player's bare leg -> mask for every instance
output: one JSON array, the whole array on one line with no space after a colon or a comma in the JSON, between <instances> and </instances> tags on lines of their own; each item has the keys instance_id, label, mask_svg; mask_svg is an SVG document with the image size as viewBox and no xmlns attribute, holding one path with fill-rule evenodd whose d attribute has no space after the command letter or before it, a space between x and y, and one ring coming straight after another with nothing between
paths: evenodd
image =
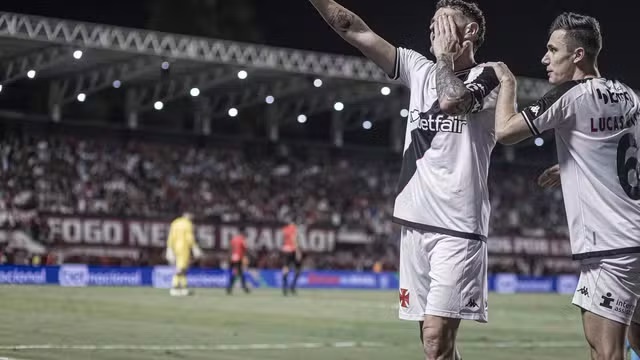
<instances>
[{"instance_id":1,"label":"player's bare leg","mask_svg":"<svg viewBox=\"0 0 640 360\"><path fill-rule=\"evenodd\" d=\"M426 315L424 321L420 321L420 337L422 342L426 360L461 360L460 355L455 346L455 340L460 323L460 319L454 319L430 315Z\"/></svg>"},{"instance_id":2,"label":"player's bare leg","mask_svg":"<svg viewBox=\"0 0 640 360\"><path fill-rule=\"evenodd\" d=\"M423 321L420 321L419 324L420 335L419 338L422 344L424 344L423 333ZM457 346L455 349L454 360L462 360L462 358L457 348Z\"/></svg>"},{"instance_id":3,"label":"player's bare leg","mask_svg":"<svg viewBox=\"0 0 640 360\"><path fill-rule=\"evenodd\" d=\"M583 327L586 339L591 349L591 360L625 360L624 349L627 326L624 324L610 320L593 313L582 310Z\"/></svg>"},{"instance_id":4,"label":"player's bare leg","mask_svg":"<svg viewBox=\"0 0 640 360\"><path fill-rule=\"evenodd\" d=\"M640 325L639 323L631 322L631 323L628 329L628 333L627 337L630 345L632 349L636 354L640 354Z\"/></svg>"}]
</instances>

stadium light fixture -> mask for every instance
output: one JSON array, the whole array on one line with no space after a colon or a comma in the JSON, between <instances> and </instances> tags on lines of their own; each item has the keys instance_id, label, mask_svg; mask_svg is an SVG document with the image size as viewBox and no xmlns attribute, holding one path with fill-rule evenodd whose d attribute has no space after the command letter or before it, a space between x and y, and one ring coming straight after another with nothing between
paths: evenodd
<instances>
[{"instance_id":1,"label":"stadium light fixture","mask_svg":"<svg viewBox=\"0 0 640 360\"><path fill-rule=\"evenodd\" d=\"M154 104L154 108L159 111L163 109L164 107L164 105L162 101L156 101Z\"/></svg>"},{"instance_id":2,"label":"stadium light fixture","mask_svg":"<svg viewBox=\"0 0 640 360\"><path fill-rule=\"evenodd\" d=\"M275 102L275 98L271 95L269 95L265 98L265 102L268 104L273 104Z\"/></svg>"},{"instance_id":3,"label":"stadium light fixture","mask_svg":"<svg viewBox=\"0 0 640 360\"><path fill-rule=\"evenodd\" d=\"M235 117L237 116L239 112L238 113L238 109L234 108L230 108L228 112L228 115L231 117Z\"/></svg>"},{"instance_id":4,"label":"stadium light fixture","mask_svg":"<svg viewBox=\"0 0 640 360\"><path fill-rule=\"evenodd\" d=\"M539 137L535 139L534 142L536 146L540 147L544 145L544 140L540 137Z\"/></svg>"},{"instance_id":5,"label":"stadium light fixture","mask_svg":"<svg viewBox=\"0 0 640 360\"><path fill-rule=\"evenodd\" d=\"M0 85L0 91L1 93L3 89L3 85Z\"/></svg>"},{"instance_id":6,"label":"stadium light fixture","mask_svg":"<svg viewBox=\"0 0 640 360\"><path fill-rule=\"evenodd\" d=\"M192 97L196 97L200 95L200 90L196 87L195 87L190 90L190 94Z\"/></svg>"},{"instance_id":7,"label":"stadium light fixture","mask_svg":"<svg viewBox=\"0 0 640 360\"><path fill-rule=\"evenodd\" d=\"M391 89L389 87L385 86L381 88L381 94L385 96L387 96L391 94Z\"/></svg>"},{"instance_id":8,"label":"stadium light fixture","mask_svg":"<svg viewBox=\"0 0 640 360\"><path fill-rule=\"evenodd\" d=\"M324 82L320 79L315 79L313 83L313 85L317 88L318 88L322 87L323 83Z\"/></svg>"},{"instance_id":9,"label":"stadium light fixture","mask_svg":"<svg viewBox=\"0 0 640 360\"><path fill-rule=\"evenodd\" d=\"M297 121L302 124L307 122L307 116L303 114L300 114L299 116L298 114Z\"/></svg>"},{"instance_id":10,"label":"stadium light fixture","mask_svg":"<svg viewBox=\"0 0 640 360\"><path fill-rule=\"evenodd\" d=\"M341 102L336 102L334 105L334 110L339 111L345 110L344 109L344 104Z\"/></svg>"},{"instance_id":11,"label":"stadium light fixture","mask_svg":"<svg viewBox=\"0 0 640 360\"><path fill-rule=\"evenodd\" d=\"M247 78L248 76L248 75L247 71L243 70L239 71L237 75L239 79L243 80Z\"/></svg>"},{"instance_id":12,"label":"stadium light fixture","mask_svg":"<svg viewBox=\"0 0 640 360\"><path fill-rule=\"evenodd\" d=\"M402 109L400 112L400 116L404 118L408 117L409 113L410 112L406 109Z\"/></svg>"},{"instance_id":13,"label":"stadium light fixture","mask_svg":"<svg viewBox=\"0 0 640 360\"><path fill-rule=\"evenodd\" d=\"M33 79L35 78L37 73L36 70L35 70L32 69L27 72L27 76L29 79Z\"/></svg>"},{"instance_id":14,"label":"stadium light fixture","mask_svg":"<svg viewBox=\"0 0 640 360\"><path fill-rule=\"evenodd\" d=\"M372 127L372 122L368 120L366 120L362 123L362 127L367 130L371 129Z\"/></svg>"},{"instance_id":15,"label":"stadium light fixture","mask_svg":"<svg viewBox=\"0 0 640 360\"><path fill-rule=\"evenodd\" d=\"M73 55L74 59L79 60L81 59L83 55L83 51L79 50L75 50L73 53Z\"/></svg>"},{"instance_id":16,"label":"stadium light fixture","mask_svg":"<svg viewBox=\"0 0 640 360\"><path fill-rule=\"evenodd\" d=\"M86 94L84 93L79 93L77 96L77 100L80 102L84 102L86 99Z\"/></svg>"},{"instance_id":17,"label":"stadium light fixture","mask_svg":"<svg viewBox=\"0 0 640 360\"><path fill-rule=\"evenodd\" d=\"M122 84L120 80L115 80L114 82L113 80L112 86L117 89L121 87Z\"/></svg>"},{"instance_id":18,"label":"stadium light fixture","mask_svg":"<svg viewBox=\"0 0 640 360\"><path fill-rule=\"evenodd\" d=\"M161 65L161 68L164 70L169 70L170 67L170 63L167 61L163 61Z\"/></svg>"}]
</instances>

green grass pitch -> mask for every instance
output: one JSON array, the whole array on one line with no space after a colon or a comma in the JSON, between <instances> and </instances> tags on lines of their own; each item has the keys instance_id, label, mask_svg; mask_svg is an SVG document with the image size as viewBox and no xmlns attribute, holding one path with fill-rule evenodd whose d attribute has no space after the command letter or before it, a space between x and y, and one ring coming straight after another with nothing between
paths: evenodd
<instances>
[{"instance_id":1,"label":"green grass pitch","mask_svg":"<svg viewBox=\"0 0 640 360\"><path fill-rule=\"evenodd\" d=\"M326 290L300 290L298 296L283 297L278 291L257 289L247 296L239 290L229 297L221 290L197 289L194 296L181 298L169 297L168 291L148 288L73 288L0 286L0 359L36 360L137 359L142 360L181 359L185 360L208 359L232 360L275 359L287 360L364 359L423 359L416 323L397 320L397 292ZM459 338L459 346L464 359L529 359L533 360L554 359L570 360L588 358L587 345L583 338L578 309L570 304L570 296L521 294L506 295L490 294L490 324L463 322Z\"/></svg>"}]
</instances>

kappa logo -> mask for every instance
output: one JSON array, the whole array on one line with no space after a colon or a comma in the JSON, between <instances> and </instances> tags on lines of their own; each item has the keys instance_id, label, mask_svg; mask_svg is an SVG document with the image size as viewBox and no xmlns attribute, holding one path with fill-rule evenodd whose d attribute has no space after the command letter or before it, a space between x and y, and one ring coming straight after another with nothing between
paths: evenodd
<instances>
[{"instance_id":1,"label":"kappa logo","mask_svg":"<svg viewBox=\"0 0 640 360\"><path fill-rule=\"evenodd\" d=\"M583 286L583 287L577 290L576 292L577 292L587 297L589 297L589 292L587 287L585 286Z\"/></svg>"},{"instance_id":2,"label":"kappa logo","mask_svg":"<svg viewBox=\"0 0 640 360\"><path fill-rule=\"evenodd\" d=\"M540 106L535 105L537 106L533 106L530 108L531 112L535 115L533 116L538 116L538 114L540 110Z\"/></svg>"},{"instance_id":3,"label":"kappa logo","mask_svg":"<svg viewBox=\"0 0 640 360\"><path fill-rule=\"evenodd\" d=\"M400 306L404 308L408 308L409 306L409 298L410 300L409 294L410 294L408 289L402 288L400 290L399 296Z\"/></svg>"},{"instance_id":4,"label":"kappa logo","mask_svg":"<svg viewBox=\"0 0 640 360\"><path fill-rule=\"evenodd\" d=\"M470 308L474 308L479 306L478 305L475 298L471 298L465 306Z\"/></svg>"}]
</instances>

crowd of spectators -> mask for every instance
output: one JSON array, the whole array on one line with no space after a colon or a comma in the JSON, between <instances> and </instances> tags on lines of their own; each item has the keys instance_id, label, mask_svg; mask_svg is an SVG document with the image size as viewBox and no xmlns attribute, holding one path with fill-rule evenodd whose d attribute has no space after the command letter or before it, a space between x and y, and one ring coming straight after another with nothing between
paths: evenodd
<instances>
[{"instance_id":1,"label":"crowd of spectators","mask_svg":"<svg viewBox=\"0 0 640 360\"><path fill-rule=\"evenodd\" d=\"M329 149L260 144L248 146L193 146L136 140L88 138L70 135L40 136L28 135L0 137L0 221L0 229L25 229L37 240L45 236L47 230L37 215L42 213L107 215L117 217L173 217L187 208L206 221L229 222L280 222L292 217L299 223L363 230L374 241L365 247L307 256L307 266L318 268L347 269L370 269L381 262L385 270L396 270L398 230L391 222L396 183L400 168L399 155L338 152ZM489 184L492 209L490 236L566 236L566 221L560 189L541 190L534 181L540 170L515 161L492 162ZM277 267L276 256L258 248L253 259L257 266ZM213 263L217 266L225 264L221 253Z\"/></svg>"}]
</instances>

